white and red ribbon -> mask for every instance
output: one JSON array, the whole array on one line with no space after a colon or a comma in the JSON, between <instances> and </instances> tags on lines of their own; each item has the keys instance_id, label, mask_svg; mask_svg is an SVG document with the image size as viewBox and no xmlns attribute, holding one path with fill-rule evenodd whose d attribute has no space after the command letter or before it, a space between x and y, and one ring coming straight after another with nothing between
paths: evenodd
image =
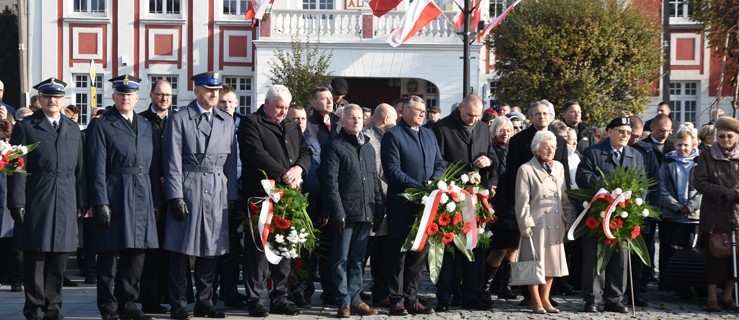
<instances>
[{"instance_id":1,"label":"white and red ribbon","mask_svg":"<svg viewBox=\"0 0 739 320\"><path fill-rule=\"evenodd\" d=\"M429 223L433 222L437 213L440 202L441 197L444 193L444 191L438 189L431 192L429 196L428 201L425 205L424 209L416 236L413 242L411 249L413 251L419 252L423 250L427 240L427 230Z\"/></svg>"},{"instance_id":2,"label":"white and red ribbon","mask_svg":"<svg viewBox=\"0 0 739 320\"><path fill-rule=\"evenodd\" d=\"M603 231L607 239L616 239L613 235L610 230L610 218L617 206L618 207L624 208L630 200L631 196L631 191L627 191L618 195L608 206L605 211L605 214L603 218L603 222L602 227L603 227Z\"/></svg>"},{"instance_id":3,"label":"white and red ribbon","mask_svg":"<svg viewBox=\"0 0 739 320\"><path fill-rule=\"evenodd\" d=\"M464 223L470 222L471 228L466 234L466 249L473 249L477 246L478 240L478 228L476 220L476 212L475 208L476 202L476 195L474 192L462 189L456 185L452 185L443 190L439 189L432 191L429 195L422 214L418 229L410 250L419 252L423 250L427 241L428 235L427 233L428 225L435 220L441 201L442 195L447 194L452 201L459 202L464 198L464 206L461 210Z\"/></svg>"},{"instance_id":4,"label":"white and red ribbon","mask_svg":"<svg viewBox=\"0 0 739 320\"><path fill-rule=\"evenodd\" d=\"M274 180L266 180L266 179L260 181L267 195L262 204L258 221L258 229L265 256L270 263L276 265L281 261L283 257L273 252L269 244L268 239L271 230L266 226L271 225L274 213L274 204L279 202L283 192L274 192L275 182Z\"/></svg>"},{"instance_id":5,"label":"white and red ribbon","mask_svg":"<svg viewBox=\"0 0 739 320\"><path fill-rule=\"evenodd\" d=\"M471 193L466 190L461 191L465 196L465 205L462 211L463 216L463 220L465 224L468 222L470 223L471 227L466 234L466 249L472 250L477 246L478 240L478 231L476 217L476 212L475 207L477 198L474 193Z\"/></svg>"},{"instance_id":6,"label":"white and red ribbon","mask_svg":"<svg viewBox=\"0 0 739 320\"><path fill-rule=\"evenodd\" d=\"M584 219L592 204L601 199L605 200L610 203L606 211L606 216L610 217L612 213L617 205L623 208L630 201L631 191L624 192L620 194L612 194L604 188L601 188L584 208L578 217L574 222L568 231L567 236L567 240L574 240L574 233L581 222ZM613 239L612 235L606 226L607 226L606 220L604 215L604 232L609 239Z\"/></svg>"}]
</instances>

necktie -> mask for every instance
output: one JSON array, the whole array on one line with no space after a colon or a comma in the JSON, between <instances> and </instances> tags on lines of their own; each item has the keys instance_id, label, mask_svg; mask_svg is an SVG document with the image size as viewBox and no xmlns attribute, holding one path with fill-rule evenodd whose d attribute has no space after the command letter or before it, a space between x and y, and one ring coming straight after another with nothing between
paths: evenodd
<instances>
[{"instance_id":1,"label":"necktie","mask_svg":"<svg viewBox=\"0 0 739 320\"><path fill-rule=\"evenodd\" d=\"M58 121L53 121L53 123L52 124L54 129L58 131L59 127L58 123L56 122Z\"/></svg>"},{"instance_id":2,"label":"necktie","mask_svg":"<svg viewBox=\"0 0 739 320\"><path fill-rule=\"evenodd\" d=\"M548 162L544 162L544 168L547 173L547 174L551 174L552 170Z\"/></svg>"},{"instance_id":3,"label":"necktie","mask_svg":"<svg viewBox=\"0 0 739 320\"><path fill-rule=\"evenodd\" d=\"M213 124L212 123L210 119L210 114L211 116L210 112L204 112L203 114L205 118L205 119L209 124Z\"/></svg>"},{"instance_id":4,"label":"necktie","mask_svg":"<svg viewBox=\"0 0 739 320\"><path fill-rule=\"evenodd\" d=\"M621 159L620 151L616 150L615 150L613 154L613 159L616 164L620 164L620 157Z\"/></svg>"},{"instance_id":5,"label":"necktie","mask_svg":"<svg viewBox=\"0 0 739 320\"><path fill-rule=\"evenodd\" d=\"M133 123L131 118L128 118L126 119L129 125L129 126L133 127Z\"/></svg>"}]
</instances>

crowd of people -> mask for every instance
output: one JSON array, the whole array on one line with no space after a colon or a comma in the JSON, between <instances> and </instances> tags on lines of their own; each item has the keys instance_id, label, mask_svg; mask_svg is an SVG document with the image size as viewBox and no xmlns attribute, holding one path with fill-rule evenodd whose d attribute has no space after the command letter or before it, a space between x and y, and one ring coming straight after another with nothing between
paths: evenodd
<instances>
[{"instance_id":1,"label":"crowd of people","mask_svg":"<svg viewBox=\"0 0 739 320\"><path fill-rule=\"evenodd\" d=\"M13 145L41 144L24 158L28 175L0 176L0 206L4 211L0 243L2 275L14 291L25 291L24 315L28 319L62 319L62 292L70 252L76 252L84 282L97 285L97 303L102 319L153 319L150 314L167 314L174 319L189 319L188 304L195 303L192 316L226 318L215 302L221 299L226 307L248 310L250 316L295 315L310 307L319 280L323 305L337 305L337 317L377 315L381 307L391 315L442 313L454 308L492 310L494 299L519 299L536 314L559 313L554 295L583 295L583 312L630 312L623 296L632 291L637 306L649 305L642 295L650 281L687 299L702 291L661 277L682 249L705 248L707 311L737 310L733 295L732 259L708 249L712 237L735 229L739 192L739 120L713 111L710 122L698 128L691 123L673 124L668 103L660 103L657 116L648 121L621 111L602 130L586 124L578 101L566 101L558 118L553 104L546 100L534 101L524 110L504 104L486 110L480 97L470 93L446 115L416 95L368 108L347 102L348 86L340 77L312 91L309 105L294 104L289 88L276 84L269 88L263 105L252 115L238 114L238 96L214 71L192 76L195 100L176 111L171 107L172 87L165 79L152 84L148 109L136 115L141 79L126 74L112 79L114 105L100 112L83 131L78 125L79 108L64 105L66 83L52 77L38 84L34 105L16 110L6 105L0 106L0 139ZM497 221L486 226L491 235L490 247L473 249L474 262L446 251L436 286L436 305L419 296L428 252L401 250L421 207L400 196L408 188L420 188L453 165L460 165L470 184L489 188ZM568 189L595 188L617 167L637 169L658 183L642 197L661 210L661 219L647 220L642 228L652 261L659 260L659 271L634 259L633 290L628 291L627 250L616 250L601 273L596 273L598 238L589 236L565 242L565 235L583 206L567 197ZM266 196L261 180L265 178L309 194L307 212L320 232L317 251L300 258L302 266L287 258L271 264L247 220L256 213L246 200ZM545 276L544 284L510 287L512 261L542 260ZM309 276L296 277L297 267Z\"/></svg>"}]
</instances>

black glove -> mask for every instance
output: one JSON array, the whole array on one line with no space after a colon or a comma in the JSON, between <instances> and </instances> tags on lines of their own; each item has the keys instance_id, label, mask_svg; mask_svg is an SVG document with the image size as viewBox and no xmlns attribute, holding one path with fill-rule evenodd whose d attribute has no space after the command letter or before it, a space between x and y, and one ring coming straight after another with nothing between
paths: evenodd
<instances>
[{"instance_id":1,"label":"black glove","mask_svg":"<svg viewBox=\"0 0 739 320\"><path fill-rule=\"evenodd\" d=\"M20 225L24 225L25 208L23 207L17 207L15 208L9 208L11 215L12 219L17 223Z\"/></svg>"},{"instance_id":2,"label":"black glove","mask_svg":"<svg viewBox=\"0 0 739 320\"><path fill-rule=\"evenodd\" d=\"M721 197L721 199L730 204L736 202L737 198L737 194L735 190L733 189L728 189L724 191Z\"/></svg>"},{"instance_id":3,"label":"black glove","mask_svg":"<svg viewBox=\"0 0 739 320\"><path fill-rule=\"evenodd\" d=\"M341 218L343 219L337 219L335 223L335 227L338 234L342 234L345 228L345 218Z\"/></svg>"},{"instance_id":4,"label":"black glove","mask_svg":"<svg viewBox=\"0 0 739 320\"><path fill-rule=\"evenodd\" d=\"M372 231L376 233L378 232L380 228L384 221L385 216L378 216L380 217L375 217L372 227Z\"/></svg>"},{"instance_id":5,"label":"black glove","mask_svg":"<svg viewBox=\"0 0 739 320\"><path fill-rule=\"evenodd\" d=\"M154 209L155 220L158 221L160 221L161 217L162 217L164 212L166 211L165 206L161 205L162 206L155 206Z\"/></svg>"},{"instance_id":6,"label":"black glove","mask_svg":"<svg viewBox=\"0 0 739 320\"><path fill-rule=\"evenodd\" d=\"M84 217L85 213L87 210L87 208L78 208L77 213L77 221L79 221Z\"/></svg>"},{"instance_id":7,"label":"black glove","mask_svg":"<svg viewBox=\"0 0 739 320\"><path fill-rule=\"evenodd\" d=\"M171 209L173 215L176 219L180 220L184 220L185 218L189 213L187 206L183 198L174 198L169 200L169 205Z\"/></svg>"},{"instance_id":8,"label":"black glove","mask_svg":"<svg viewBox=\"0 0 739 320\"><path fill-rule=\"evenodd\" d=\"M109 206L107 205L101 205L93 208L93 214L96 218L97 219L99 224L103 227L109 227L111 223L111 211Z\"/></svg>"}]
</instances>

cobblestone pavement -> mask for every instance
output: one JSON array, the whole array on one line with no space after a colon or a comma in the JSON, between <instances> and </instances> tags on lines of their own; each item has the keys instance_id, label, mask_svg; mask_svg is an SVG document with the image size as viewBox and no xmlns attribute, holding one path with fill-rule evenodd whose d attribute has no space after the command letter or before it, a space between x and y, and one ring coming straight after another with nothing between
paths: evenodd
<instances>
[{"instance_id":1,"label":"cobblestone pavement","mask_svg":"<svg viewBox=\"0 0 739 320\"><path fill-rule=\"evenodd\" d=\"M560 304L561 313L554 315L534 315L528 308L518 307L518 300L496 300L492 311L471 311L454 308L449 312L426 316L389 317L386 310L381 310L380 315L364 318L371 319L404 318L421 319L572 319L727 319L739 319L739 314L724 312L710 314L704 311L705 299L698 298L692 301L683 300L669 292L659 291L652 285L644 296L650 303L650 307L638 308L635 317L630 313L625 315L613 313L588 314L579 312L583 307L582 299L577 296L555 297ZM63 311L66 319L100 319L96 305L95 286L82 284L82 278L76 277L76 272L69 271L73 281L79 282L80 286L75 288L64 288L64 298ZM22 319L23 294L11 292L9 286L5 285L0 288L0 319ZM291 317L272 315L266 319L310 319L335 318L336 307L320 307L319 290L314 296L313 302L314 308L304 309L301 315ZM429 305L434 306L436 302L434 295L435 288L427 279L422 286L423 297L429 300ZM247 311L224 308L230 319L248 319ZM154 315L159 319L167 319L169 315ZM189 305L190 311L194 305Z\"/></svg>"}]
</instances>

